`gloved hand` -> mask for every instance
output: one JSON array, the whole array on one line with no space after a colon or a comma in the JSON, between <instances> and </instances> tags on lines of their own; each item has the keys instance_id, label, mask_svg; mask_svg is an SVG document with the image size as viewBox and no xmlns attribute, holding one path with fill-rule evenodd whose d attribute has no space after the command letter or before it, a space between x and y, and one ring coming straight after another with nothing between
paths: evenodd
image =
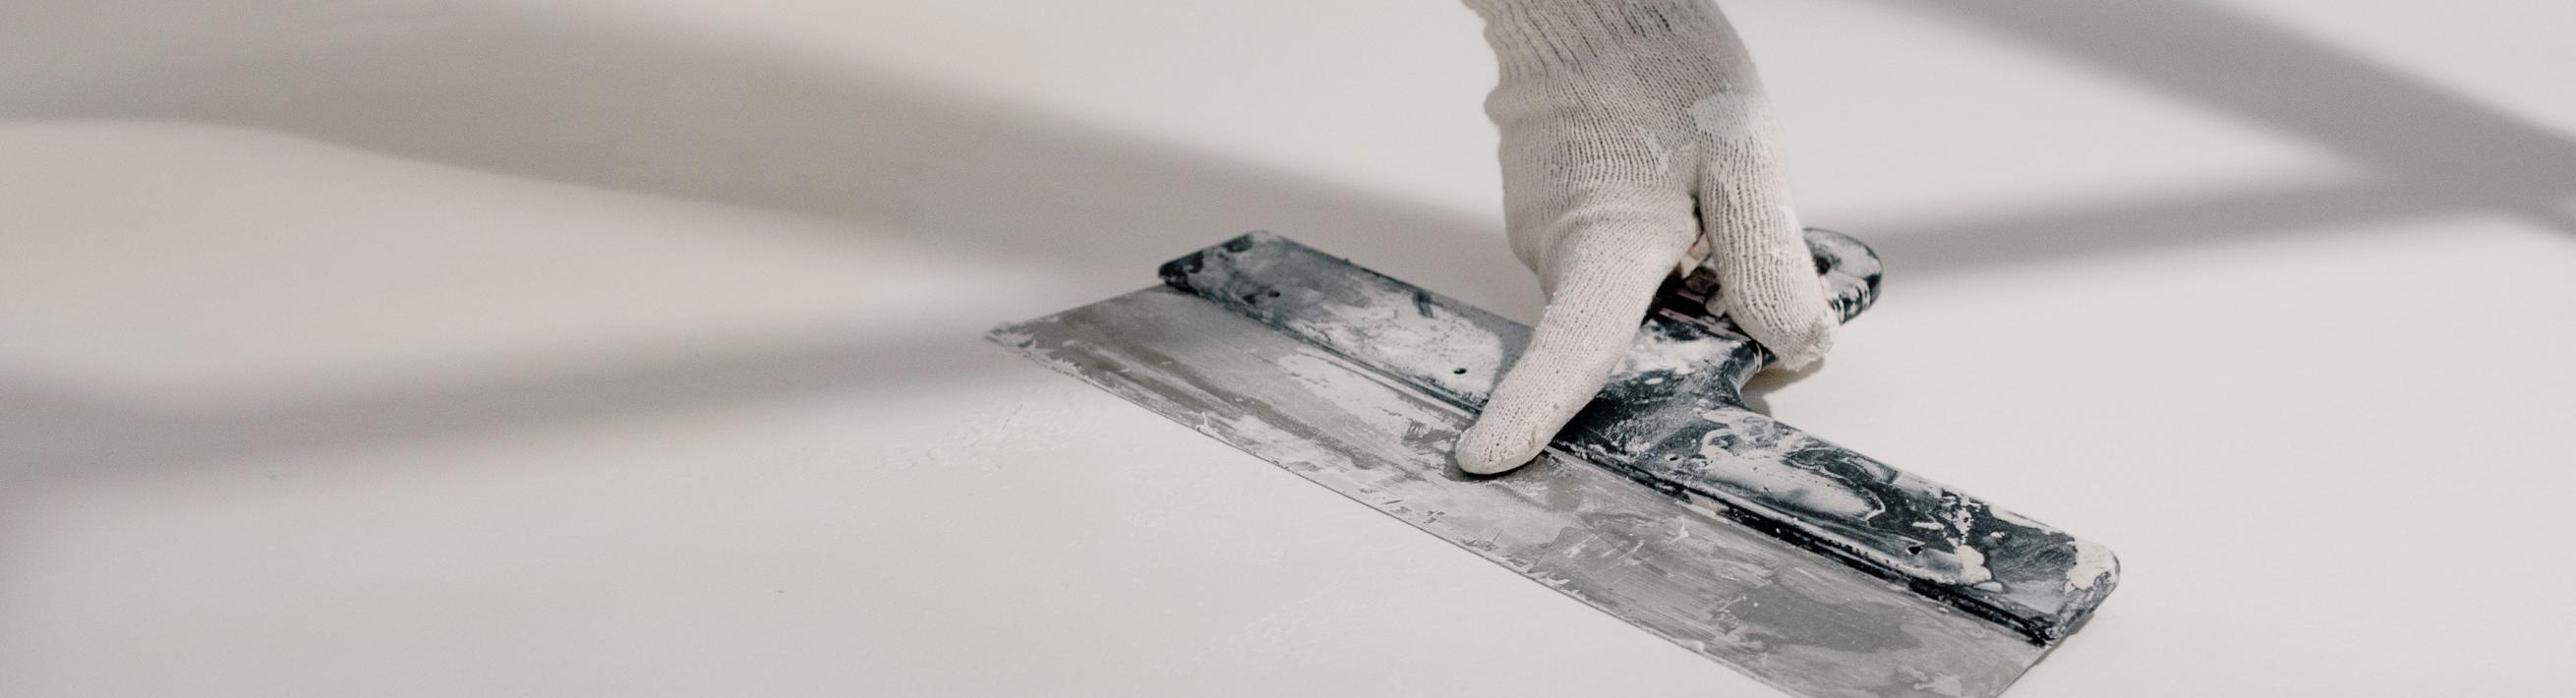
<instances>
[{"instance_id":1,"label":"gloved hand","mask_svg":"<svg viewBox=\"0 0 2576 698\"><path fill-rule=\"evenodd\" d=\"M1828 351L1836 324L1788 198L1776 152L1772 114L1748 54L1725 19L1708 0L1466 0L1487 22L1486 35L1500 61L1500 78L1485 107L1500 130L1507 235L1516 255L1536 272L1548 303L1529 347L1498 384L1486 409L1454 446L1454 459L1469 473L1510 471L1534 458L1595 394L1629 348L1656 289L1667 275L1708 264L1722 287L1710 310L1724 313L1792 369L1803 368Z\"/></svg>"}]
</instances>

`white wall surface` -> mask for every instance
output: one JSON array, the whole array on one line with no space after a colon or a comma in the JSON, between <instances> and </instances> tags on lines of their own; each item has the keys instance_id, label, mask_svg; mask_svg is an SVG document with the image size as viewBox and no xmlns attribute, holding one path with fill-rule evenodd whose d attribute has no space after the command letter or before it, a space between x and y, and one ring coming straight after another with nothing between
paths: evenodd
<instances>
[{"instance_id":1,"label":"white wall surface","mask_svg":"<svg viewBox=\"0 0 2576 698\"><path fill-rule=\"evenodd\" d=\"M1493 72L1472 14L1448 1L847 0L16 0L0 5L0 696L1314 696L1762 695L1760 686L1281 471L979 342L981 330L1148 284L1158 261L1250 228L1270 228L1518 318L1535 316L1536 289L1501 247L1492 133L1477 109ZM1782 419L2115 547L2128 575L2095 623L2027 678L2013 696L2576 695L2560 659L2576 646L2564 496L2576 483L2576 129L2570 3L1727 1L1781 101L1805 217L1877 242L1889 268L1888 290L1818 375L1767 394Z\"/></svg>"}]
</instances>

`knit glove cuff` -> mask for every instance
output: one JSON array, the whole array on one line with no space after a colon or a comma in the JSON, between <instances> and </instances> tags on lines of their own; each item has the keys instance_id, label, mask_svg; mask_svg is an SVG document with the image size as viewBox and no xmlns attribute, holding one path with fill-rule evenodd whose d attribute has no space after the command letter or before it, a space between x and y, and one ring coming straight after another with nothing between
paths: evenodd
<instances>
[{"instance_id":1,"label":"knit glove cuff","mask_svg":"<svg viewBox=\"0 0 2576 698\"><path fill-rule=\"evenodd\" d=\"M1486 20L1486 37L1498 56L1501 72L1505 77L1581 72L1644 43L1705 43L1732 36L1732 30L1709 0L1464 0L1468 5Z\"/></svg>"}]
</instances>

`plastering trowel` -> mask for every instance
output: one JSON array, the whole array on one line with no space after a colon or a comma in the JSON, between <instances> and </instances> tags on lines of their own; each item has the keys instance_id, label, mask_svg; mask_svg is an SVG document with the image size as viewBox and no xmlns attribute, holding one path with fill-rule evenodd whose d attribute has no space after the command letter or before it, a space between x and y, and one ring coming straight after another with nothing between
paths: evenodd
<instances>
[{"instance_id":1,"label":"plastering trowel","mask_svg":"<svg viewBox=\"0 0 2576 698\"><path fill-rule=\"evenodd\" d=\"M1713 285L1705 273L1667 285L1610 383L1533 465L1497 478L1466 475L1452 466L1448 449L1529 337L1525 326L1258 231L1174 260L1160 268L1164 284L993 331L1004 345L1257 456L1700 654L1798 696L1993 696L2081 626L2117 582L2117 563L2106 549L1781 424L1747 408L1738 391L1772 356L1704 306ZM1836 309L1848 320L1875 299L1880 266L1868 247L1839 234L1810 229L1807 239Z\"/></svg>"}]
</instances>

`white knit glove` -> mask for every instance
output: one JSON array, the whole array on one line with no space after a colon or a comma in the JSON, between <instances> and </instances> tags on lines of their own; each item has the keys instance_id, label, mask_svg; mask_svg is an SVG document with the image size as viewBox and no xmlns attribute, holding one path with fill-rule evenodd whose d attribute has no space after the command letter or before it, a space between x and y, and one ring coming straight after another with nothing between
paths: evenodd
<instances>
[{"instance_id":1,"label":"white knit glove","mask_svg":"<svg viewBox=\"0 0 2576 698\"><path fill-rule=\"evenodd\" d=\"M1472 473L1500 473L1531 461L1595 394L1630 347L1655 291L1667 275L1709 265L1722 286L1710 310L1724 313L1794 370L1826 353L1836 326L1787 195L1775 148L1773 116L1748 54L1725 19L1708 0L1466 0L1487 22L1486 35L1500 61L1500 78L1485 107L1500 129L1507 236L1516 254L1537 273L1548 303L1530 346L1500 382L1482 416L1460 437L1453 454L1461 468Z\"/></svg>"}]
</instances>

